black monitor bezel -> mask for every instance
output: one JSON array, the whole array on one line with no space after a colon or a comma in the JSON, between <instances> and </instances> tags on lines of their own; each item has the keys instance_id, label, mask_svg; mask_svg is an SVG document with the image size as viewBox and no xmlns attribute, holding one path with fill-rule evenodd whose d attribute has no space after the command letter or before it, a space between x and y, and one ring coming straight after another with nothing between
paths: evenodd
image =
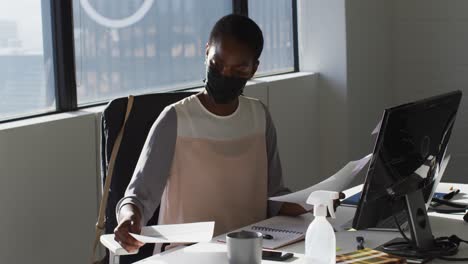
<instances>
[{"instance_id":1,"label":"black monitor bezel","mask_svg":"<svg viewBox=\"0 0 468 264\"><path fill-rule=\"evenodd\" d=\"M411 107L431 107L435 104L446 103L446 100L454 100L455 103L458 103L457 110L461 100L462 92L458 91L452 92L440 95L409 103L386 109L383 114L381 126L374 147L373 153L374 153L369 165L364 184L361 197L358 204L353 221L353 229L359 230L376 227L378 221L367 219L364 214L366 210L363 209L364 206L367 206L364 201L365 193L370 191L369 190L371 182L375 176L373 170L376 160L375 155L378 155L382 146L382 142L384 138L382 133L380 131L384 131L386 127L389 118L393 112L404 110ZM397 210L401 210L401 208L405 206L403 198L400 202L401 203L396 205ZM426 192L430 192L433 187L433 181L430 186L427 186ZM389 201L390 199L390 195L388 195ZM393 207L388 209L393 210ZM377 219L383 218L381 217Z\"/></svg>"}]
</instances>

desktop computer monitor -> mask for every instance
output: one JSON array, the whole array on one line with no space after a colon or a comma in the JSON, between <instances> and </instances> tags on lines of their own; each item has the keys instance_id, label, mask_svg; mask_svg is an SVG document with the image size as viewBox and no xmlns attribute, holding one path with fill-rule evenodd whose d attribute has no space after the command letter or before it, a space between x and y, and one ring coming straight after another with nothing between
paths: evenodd
<instances>
[{"instance_id":1,"label":"desktop computer monitor","mask_svg":"<svg viewBox=\"0 0 468 264\"><path fill-rule=\"evenodd\" d=\"M353 228L358 230L376 227L379 222L390 217L397 221L396 215L402 213L407 216L412 240L417 253L435 247L435 243L427 216L426 202L430 197L439 168L444 157L452 130L462 94L459 90L445 94L391 108L385 110L369 168L367 174L362 194L353 222Z\"/></svg>"}]
</instances>

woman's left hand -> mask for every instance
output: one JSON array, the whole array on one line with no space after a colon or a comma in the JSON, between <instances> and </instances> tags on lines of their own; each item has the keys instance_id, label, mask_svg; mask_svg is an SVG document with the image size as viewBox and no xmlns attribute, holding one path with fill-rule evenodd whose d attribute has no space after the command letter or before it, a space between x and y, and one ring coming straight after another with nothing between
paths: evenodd
<instances>
[{"instance_id":1,"label":"woman's left hand","mask_svg":"<svg viewBox=\"0 0 468 264\"><path fill-rule=\"evenodd\" d=\"M292 216L296 216L309 212L313 213L313 210L307 210L300 205L298 204L285 202L282 206L279 213L281 215ZM340 199L345 199L346 197L344 193L340 192L339 195L339 199L335 200L334 201L334 209L336 212L336 208L342 203L340 203Z\"/></svg>"}]
</instances>

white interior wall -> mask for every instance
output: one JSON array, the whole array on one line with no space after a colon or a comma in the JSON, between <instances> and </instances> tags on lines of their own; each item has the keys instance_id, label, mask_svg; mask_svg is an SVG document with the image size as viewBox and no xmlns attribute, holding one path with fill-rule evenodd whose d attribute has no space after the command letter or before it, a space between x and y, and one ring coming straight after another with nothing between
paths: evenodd
<instances>
[{"instance_id":1,"label":"white interior wall","mask_svg":"<svg viewBox=\"0 0 468 264\"><path fill-rule=\"evenodd\" d=\"M300 62L301 70L319 72L319 104L320 120L317 124L320 128L319 140L320 172L316 181L329 176L351 159L357 159L371 152L374 139L370 134L380 118L384 107L390 104L391 92L389 88L391 83L391 68L389 35L391 14L388 1L382 0L345 1L341 0L304 0L298 2L299 10L298 20L299 24Z\"/></svg>"},{"instance_id":2,"label":"white interior wall","mask_svg":"<svg viewBox=\"0 0 468 264\"><path fill-rule=\"evenodd\" d=\"M244 90L244 94L245 96L255 98L260 100L263 104L268 105L268 84L267 82L263 82L256 79L256 80L249 81L245 89Z\"/></svg>"},{"instance_id":3,"label":"white interior wall","mask_svg":"<svg viewBox=\"0 0 468 264\"><path fill-rule=\"evenodd\" d=\"M0 207L2 214L0 218L0 263L86 263L89 258L97 209L97 189L96 178L97 172L96 139L96 119L94 114L59 114L55 120L29 125L7 128L8 124L0 125L0 173L1 177L0 192Z\"/></svg>"},{"instance_id":4,"label":"white interior wall","mask_svg":"<svg viewBox=\"0 0 468 264\"><path fill-rule=\"evenodd\" d=\"M443 180L468 183L468 142L466 138L468 132L468 1L460 0L441 1L433 0L396 0L392 2L394 6L393 31L393 41L392 50L394 61L394 80L392 90L395 94L394 104L402 103L458 89L464 92L462 102L452 136L448 152L452 154L452 158Z\"/></svg>"},{"instance_id":5,"label":"white interior wall","mask_svg":"<svg viewBox=\"0 0 468 264\"><path fill-rule=\"evenodd\" d=\"M277 135L278 147L281 159L283 171L283 176L286 186L293 190L300 190L315 183L317 175L316 171L319 167L320 158L319 153L319 117L319 112L318 97L319 91L317 87L317 75L303 75L297 77L278 80L274 81L270 79L268 86L268 106L277 130Z\"/></svg>"},{"instance_id":6,"label":"white interior wall","mask_svg":"<svg viewBox=\"0 0 468 264\"><path fill-rule=\"evenodd\" d=\"M357 159L373 151L375 139L371 134L383 114L383 109L391 105L393 96L391 88L392 79L391 36L392 2L385 0L361 0L359 1L346 1L347 82L348 98L348 125L349 159ZM362 183L367 170L363 171L354 183Z\"/></svg>"},{"instance_id":7,"label":"white interior wall","mask_svg":"<svg viewBox=\"0 0 468 264\"><path fill-rule=\"evenodd\" d=\"M345 0L298 0L299 57L301 71L319 72L318 80L319 94L318 98L319 112L319 122L315 124L319 130L319 143L318 147L320 155L318 157L320 167L316 169L318 173L313 176L316 182L328 176L335 171L347 161L349 156L348 126L347 119L348 103L346 41Z\"/></svg>"},{"instance_id":8,"label":"white interior wall","mask_svg":"<svg viewBox=\"0 0 468 264\"><path fill-rule=\"evenodd\" d=\"M444 181L468 182L468 169L464 165L468 160L468 142L463 138L468 132L468 50L468 1L458 0L453 1L421 0L363 0L359 1L323 0L299 0L298 4L299 8L299 28L300 58L301 69L319 73L320 107L320 135L321 177L324 177L337 169L348 160L357 158L372 150L373 140L369 135L379 119L385 107L399 104L458 89L465 92L449 150L452 155L452 160L445 175Z\"/></svg>"}]
</instances>

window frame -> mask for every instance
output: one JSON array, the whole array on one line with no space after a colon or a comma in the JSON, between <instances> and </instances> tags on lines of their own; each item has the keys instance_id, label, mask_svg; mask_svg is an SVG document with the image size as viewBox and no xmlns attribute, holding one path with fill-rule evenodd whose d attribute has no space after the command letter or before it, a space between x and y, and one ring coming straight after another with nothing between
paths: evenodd
<instances>
[{"instance_id":1,"label":"window frame","mask_svg":"<svg viewBox=\"0 0 468 264\"><path fill-rule=\"evenodd\" d=\"M56 101L57 111L62 112L77 110L76 73L75 63L73 18L72 1L74 0L51 0L52 4L51 8L53 47L54 53L53 55L54 61L56 96Z\"/></svg>"},{"instance_id":2,"label":"window frame","mask_svg":"<svg viewBox=\"0 0 468 264\"><path fill-rule=\"evenodd\" d=\"M3 120L0 120L0 124L10 122L61 113L108 104L111 99L79 106L77 96L76 67L74 44L74 29L72 0L41 0L42 6L47 6L46 3L50 1L50 18L41 17L43 21L50 19L53 50L52 59L53 57L54 83L56 107L55 111L48 111L35 114L16 117ZM261 77L278 75L295 72L299 72L298 39L297 0L291 0L292 4L293 56L293 71L267 73L255 77ZM248 0L232 0L232 13L248 16ZM196 86L192 87L186 87L165 92L175 92L198 88L203 86Z\"/></svg>"},{"instance_id":3,"label":"window frame","mask_svg":"<svg viewBox=\"0 0 468 264\"><path fill-rule=\"evenodd\" d=\"M73 23L72 0L41 0L42 8L49 6L50 17L46 17L42 16L43 23L48 24L50 19L51 31L52 55L54 78L52 82L54 87L55 101L55 111L50 111L38 112L37 114L27 115L0 120L0 124L9 122L18 121L31 118L66 112L73 111L78 109L77 104L76 91L74 42ZM43 10L42 14L46 13Z\"/></svg>"}]
</instances>

